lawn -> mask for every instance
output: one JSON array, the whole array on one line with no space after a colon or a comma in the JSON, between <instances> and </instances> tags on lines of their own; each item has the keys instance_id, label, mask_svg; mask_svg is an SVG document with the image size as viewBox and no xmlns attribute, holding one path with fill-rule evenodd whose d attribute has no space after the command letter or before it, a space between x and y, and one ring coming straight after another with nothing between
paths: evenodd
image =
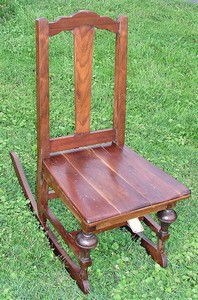
<instances>
[{"instance_id":1,"label":"lawn","mask_svg":"<svg viewBox=\"0 0 198 300\"><path fill-rule=\"evenodd\" d=\"M198 158L197 152L198 132L197 119L198 113L197 82L198 74L197 45L198 5L186 1L166 0L105 0L98 1L48 0L41 1L21 0L0 0L0 120L0 207L1 238L0 251L0 300L28 299L54 300L58 299L127 300L151 299L160 300L198 299L198 284L197 261L198 253L197 230L197 180ZM60 260L54 256L46 237L28 206L17 180L9 156L9 151L14 150L19 154L30 185L33 192L35 185L36 158L35 33L35 18L42 16L52 20L61 15L69 15L80 9L87 9L114 18L118 15L128 14L129 23L127 102L126 143L137 152L179 180L191 189L192 195L190 199L179 202L177 206L178 219L170 228L171 235L166 245L169 262L167 269L160 268L145 252L141 246L133 241L125 230L116 229L99 235L99 246L92 252L93 264L90 270L91 291L89 295L84 296L69 276ZM50 53L52 64L50 69L51 123L51 136L57 136L63 133L71 133L74 127L73 116L73 82L71 36L63 33L58 37L54 37ZM97 32L95 42L93 81L92 129L104 128L112 123L108 119L112 110L113 83L112 62L111 55L114 51L111 33L105 32L103 36ZM76 223L72 216L58 204L56 208L62 216L66 225L73 227ZM64 108L58 115L56 110L60 106Z\"/></svg>"}]
</instances>

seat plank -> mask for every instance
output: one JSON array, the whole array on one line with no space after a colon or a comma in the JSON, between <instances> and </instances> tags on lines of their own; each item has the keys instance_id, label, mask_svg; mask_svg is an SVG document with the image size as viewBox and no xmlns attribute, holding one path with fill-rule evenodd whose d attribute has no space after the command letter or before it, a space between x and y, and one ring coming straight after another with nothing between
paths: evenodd
<instances>
[{"instance_id":1,"label":"seat plank","mask_svg":"<svg viewBox=\"0 0 198 300\"><path fill-rule=\"evenodd\" d=\"M104 199L100 193L99 193L90 185L87 182L75 168L71 166L71 165L63 155L57 155L43 161L43 168L45 176L52 176L52 179L58 187L62 190L65 195L75 208L78 212L85 219L87 223L91 223L100 220L104 218L108 218L117 215L119 215L119 211L112 205ZM59 189L56 193L59 194Z\"/></svg>"},{"instance_id":2,"label":"seat plank","mask_svg":"<svg viewBox=\"0 0 198 300\"><path fill-rule=\"evenodd\" d=\"M145 172L142 174L139 173L137 168L134 167L132 160L128 160L127 171L126 170L126 162L123 155L122 150L115 151L114 153L109 153L106 149L102 148L98 148L92 150L101 160L119 176L125 180L129 185L136 189L136 191L142 194L146 198L150 199L151 203L158 201L159 202L164 196L164 190L160 188L160 186L155 184L153 181L148 179L148 173ZM168 190L165 197L169 199L172 197L172 193Z\"/></svg>"},{"instance_id":3,"label":"seat plank","mask_svg":"<svg viewBox=\"0 0 198 300\"><path fill-rule=\"evenodd\" d=\"M102 160L95 155L91 150L83 150L83 151L64 154L70 163L85 179L95 190L100 192L106 200L107 199L114 206L115 206L120 213L124 213L129 211L138 209L143 207L150 206L152 203L134 188L131 186L122 178L106 165L104 164Z\"/></svg>"},{"instance_id":4,"label":"seat plank","mask_svg":"<svg viewBox=\"0 0 198 300\"><path fill-rule=\"evenodd\" d=\"M130 185L134 188L145 197L149 199L152 204L154 204L176 198L189 193L188 189L181 184L177 185L177 181L172 177L168 175L150 163L148 165L146 160L131 150L125 149L125 147L121 148L116 145L112 145L114 146L96 148L92 150L104 163L121 177Z\"/></svg>"},{"instance_id":5,"label":"seat plank","mask_svg":"<svg viewBox=\"0 0 198 300\"><path fill-rule=\"evenodd\" d=\"M124 146L123 148L124 150L124 155L128 156L127 157L127 158L132 157L134 158L134 164L136 164L137 170L138 168L140 172L143 171L147 170L148 173L149 171L149 176L150 176L154 179L152 176L153 173L156 177L156 179L163 181L164 185L167 184L172 190L178 192L179 196L183 196L189 194L190 194L190 190L185 186L170 175L166 173L162 170L154 165L152 163L145 159L134 151L129 148L130 147Z\"/></svg>"}]
</instances>

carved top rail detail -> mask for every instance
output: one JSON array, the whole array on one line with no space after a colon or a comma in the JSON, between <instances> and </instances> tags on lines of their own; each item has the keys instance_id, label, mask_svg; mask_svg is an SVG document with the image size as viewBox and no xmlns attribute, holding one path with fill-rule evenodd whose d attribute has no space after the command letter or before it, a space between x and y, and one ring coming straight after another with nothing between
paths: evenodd
<instances>
[{"instance_id":1,"label":"carved top rail detail","mask_svg":"<svg viewBox=\"0 0 198 300\"><path fill-rule=\"evenodd\" d=\"M119 23L115 21L109 17L104 16L100 16L94 12L88 11L84 10L86 11L81 11L68 17L60 17L56 20L52 22L49 22L49 35L52 36L57 34L61 32L62 31L68 30L72 30L76 27L83 25L92 26L101 29L105 29L115 33L117 33L119 29Z\"/></svg>"}]
</instances>

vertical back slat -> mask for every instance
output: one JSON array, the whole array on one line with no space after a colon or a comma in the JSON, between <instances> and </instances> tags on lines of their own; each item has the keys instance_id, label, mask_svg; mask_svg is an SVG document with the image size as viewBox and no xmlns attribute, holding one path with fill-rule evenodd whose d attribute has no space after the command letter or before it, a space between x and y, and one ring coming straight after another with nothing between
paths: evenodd
<instances>
[{"instance_id":1,"label":"vertical back slat","mask_svg":"<svg viewBox=\"0 0 198 300\"><path fill-rule=\"evenodd\" d=\"M121 146L124 144L125 136L125 126L126 104L126 85L127 63L127 35L128 19L125 15L118 18L119 26L119 31L116 37L116 50L115 73L115 77L114 100L114 127L117 132L117 136L116 140L117 144Z\"/></svg>"},{"instance_id":2,"label":"vertical back slat","mask_svg":"<svg viewBox=\"0 0 198 300\"><path fill-rule=\"evenodd\" d=\"M91 97L91 93L92 71L92 63L93 45L94 33L95 31L93 27L89 26L81 26L77 27L73 30L74 38L74 71L75 93L75 127L76 125L75 132L77 134L86 133L90 132L90 119Z\"/></svg>"}]
</instances>

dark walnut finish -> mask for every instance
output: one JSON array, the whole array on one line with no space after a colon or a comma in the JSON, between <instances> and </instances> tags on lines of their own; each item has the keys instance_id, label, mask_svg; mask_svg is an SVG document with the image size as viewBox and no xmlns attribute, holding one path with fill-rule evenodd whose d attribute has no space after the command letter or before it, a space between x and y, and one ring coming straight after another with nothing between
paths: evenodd
<instances>
[{"instance_id":1,"label":"dark walnut finish","mask_svg":"<svg viewBox=\"0 0 198 300\"><path fill-rule=\"evenodd\" d=\"M170 224L176 220L176 214L173 209L177 202L190 196L190 191L183 185L129 148L124 145L125 129L126 94L127 37L127 16L121 16L115 21L108 17L102 17L95 13L87 11L81 11L69 17L61 17L53 23L44 18L36 19L37 91L37 137L38 145L36 202L30 189L17 155L12 150L11 155L16 173L26 198L30 200L31 207L46 232L56 254L60 255L65 263L67 269L84 293L88 293L89 285L87 268L93 264L89 252L97 246L97 233L117 227L127 226L127 219L138 218L154 232L158 240L156 245L142 233L135 233L136 237L141 239L141 244L158 264L164 267L168 264L164 249L164 243L169 238L168 228ZM63 31L72 31L74 39L75 128L73 135L54 138L50 138L49 91L48 40L50 36L53 36ZM115 36L116 41L115 58L115 74L113 128L90 132L91 108L92 62L94 37L95 31L100 29L111 31ZM74 232L68 232L49 208L48 201L59 197L80 223L79 229ZM48 225L49 221L54 228L71 249L77 258L79 265L77 265L61 247ZM156 211L160 224L159 226L148 214Z\"/></svg>"}]
</instances>

